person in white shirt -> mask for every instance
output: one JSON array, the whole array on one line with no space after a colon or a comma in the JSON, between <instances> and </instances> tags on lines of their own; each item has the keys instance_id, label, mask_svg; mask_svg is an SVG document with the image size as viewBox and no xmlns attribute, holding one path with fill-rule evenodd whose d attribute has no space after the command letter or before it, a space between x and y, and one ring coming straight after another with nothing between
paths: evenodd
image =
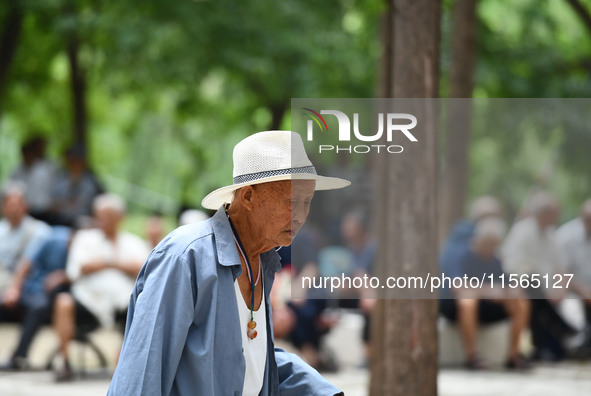
<instances>
[{"instance_id":1,"label":"person in white shirt","mask_svg":"<svg viewBox=\"0 0 591 396\"><path fill-rule=\"evenodd\" d=\"M564 269L563 259L556 240L555 231L555 226L559 216L560 207L557 199L552 195L546 192L538 192L532 197L529 209L530 215L515 223L506 238L501 250L504 271L509 277L513 274L520 275L535 275L540 279L546 276L549 280L549 288L541 281L543 287L527 289L531 300L531 316L530 327L532 335L532 341L536 350L534 357L543 360L557 361L565 357L567 351L563 345L566 337L575 333L574 329L561 318L556 309L556 304L563 298L564 288L555 288L555 275L562 276Z\"/></svg>"},{"instance_id":2,"label":"person in white shirt","mask_svg":"<svg viewBox=\"0 0 591 396\"><path fill-rule=\"evenodd\" d=\"M104 194L97 197L94 202L94 215L99 228L79 231L72 242L66 266L66 273L71 282L71 294L61 293L57 296L54 308L54 326L60 342L60 352L64 358L65 364L56 374L56 380L61 381L72 379L72 373L68 361L68 343L75 337L77 324L84 324L91 328L100 326L111 327L118 321L124 321L130 296L137 275L149 253L147 245L142 239L132 234L119 230L119 225L124 216L125 206L121 198L112 194Z\"/></svg>"},{"instance_id":3,"label":"person in white shirt","mask_svg":"<svg viewBox=\"0 0 591 396\"><path fill-rule=\"evenodd\" d=\"M555 239L555 226L559 216L560 209L558 201L550 194L543 192L538 192L532 199L530 205L530 215L520 220L514 224L506 238L501 251L503 258L503 268L507 273L526 274L554 274L563 272L563 264L562 257ZM552 292L551 289L544 292Z\"/></svg>"},{"instance_id":4,"label":"person in white shirt","mask_svg":"<svg viewBox=\"0 0 591 396\"><path fill-rule=\"evenodd\" d=\"M566 223L557 230L557 240L562 252L565 263L565 272L574 275L571 282L571 290L579 296L584 304L585 308L585 313L587 326L591 326L591 198L583 203L580 216Z\"/></svg>"}]
</instances>

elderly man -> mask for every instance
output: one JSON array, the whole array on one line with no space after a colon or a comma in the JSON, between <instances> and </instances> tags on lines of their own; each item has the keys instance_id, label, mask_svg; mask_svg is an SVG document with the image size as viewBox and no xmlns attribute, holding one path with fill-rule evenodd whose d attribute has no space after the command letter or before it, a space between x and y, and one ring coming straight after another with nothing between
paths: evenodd
<instances>
[{"instance_id":1,"label":"elderly man","mask_svg":"<svg viewBox=\"0 0 591 396\"><path fill-rule=\"evenodd\" d=\"M0 222L0 292L2 296L0 305L4 308L10 308L15 306L20 294L17 290L18 286L15 282L15 274L33 254L50 231L50 227L46 224L29 216L25 195L25 186L17 182L12 182L3 189L1 209L3 218ZM0 321L4 320L4 316L0 311Z\"/></svg>"},{"instance_id":2,"label":"elderly man","mask_svg":"<svg viewBox=\"0 0 591 396\"><path fill-rule=\"evenodd\" d=\"M65 160L66 168L57 173L51 192L51 204L49 208L48 219L51 223L79 227L81 222L92 214L92 207L95 197L99 195L103 190L95 175L91 170L88 165L86 157L86 148L76 143L65 152Z\"/></svg>"},{"instance_id":3,"label":"elderly man","mask_svg":"<svg viewBox=\"0 0 591 396\"><path fill-rule=\"evenodd\" d=\"M71 244L66 266L66 273L71 282L71 293L61 293L57 295L54 307L53 322L60 344L60 351L65 363L56 373L56 380L63 381L73 378L68 359L68 345L76 333L76 325L83 325L88 329L93 329L99 326L112 327L116 321L124 322L130 294L133 288L134 282L143 262L149 253L146 243L138 236L119 230L119 225L125 213L125 204L121 198L112 194L98 195L94 202L94 215L98 225L97 229L80 230L75 236Z\"/></svg>"},{"instance_id":4,"label":"elderly man","mask_svg":"<svg viewBox=\"0 0 591 396\"><path fill-rule=\"evenodd\" d=\"M27 212L27 205L25 197L25 187L21 183L13 182L5 187L2 199L2 214L4 218L0 222L0 322L24 319L24 332L18 347L8 362L0 368L10 370L16 370L26 368L27 364L26 358L28 347L35 333L36 329L43 320L38 313L48 304L43 293L34 293L27 287L23 288L26 276L41 246L50 233L50 227L46 224L29 216Z\"/></svg>"},{"instance_id":5,"label":"elderly man","mask_svg":"<svg viewBox=\"0 0 591 396\"><path fill-rule=\"evenodd\" d=\"M16 273L10 294L11 298L4 303L22 314L22 330L19 342L11 358L1 369L8 370L20 370L28 367L27 357L29 348L38 330L50 319L55 295L60 292L68 289L69 285L64 271L65 267L69 243L72 236L72 229L57 225L43 241L30 258L26 258Z\"/></svg>"},{"instance_id":6,"label":"elderly man","mask_svg":"<svg viewBox=\"0 0 591 396\"><path fill-rule=\"evenodd\" d=\"M284 131L269 131L255 134L239 142L234 149L234 184L209 193L202 204L207 209L219 209L212 218L202 222L180 227L164 239L154 250L139 274L131 300L124 343L108 395L212 395L334 395L342 393L300 359L274 346L269 298L275 272L281 267L274 247L289 245L306 219L315 190L341 188L350 184L345 180L318 176L307 157L300 136L296 133Z\"/></svg>"},{"instance_id":7,"label":"elderly man","mask_svg":"<svg viewBox=\"0 0 591 396\"><path fill-rule=\"evenodd\" d=\"M466 357L465 366L470 369L481 369L486 368L486 364L478 356L476 348L476 334L479 323L492 323L511 318L511 330L508 356L506 367L512 369L523 369L528 368L528 363L519 351L519 343L521 335L527 327L529 320L530 305L528 300L508 297L517 297L497 293L499 298L490 298L485 295L486 289L479 295L480 290L446 289L441 293L443 298L440 303L441 313L450 320L457 320L463 339ZM504 221L494 217L487 217L476 223L474 233L468 246L460 254L454 267L449 267L447 275L451 277L475 277L479 279L492 275L497 281L503 273L500 260L496 256L497 248L502 240L505 230ZM501 293L505 290L496 290Z\"/></svg>"},{"instance_id":8,"label":"elderly man","mask_svg":"<svg viewBox=\"0 0 591 396\"><path fill-rule=\"evenodd\" d=\"M544 287L534 289L530 288L529 293L532 298L532 307L530 328L532 333L532 340L536 349L534 357L543 360L557 361L563 358L566 352L563 343L568 336L573 335L575 331L560 317L555 308L555 304L563 295L563 288L554 288L554 275L560 276L564 271L564 262L557 243L554 229L559 215L559 203L554 196L546 192L538 192L532 197L529 207L530 215L514 224L501 249L504 269L508 274L529 275L536 274L541 277L547 275L551 281L548 288Z\"/></svg>"},{"instance_id":9,"label":"elderly man","mask_svg":"<svg viewBox=\"0 0 591 396\"><path fill-rule=\"evenodd\" d=\"M47 143L46 139L41 137L34 137L23 144L21 148L22 158L21 164L15 169L10 178L11 181L23 183L26 189L25 194L29 212L34 217L44 221L48 221L47 217L48 211L51 201L51 189L55 180L56 168L55 164L45 158L45 154Z\"/></svg>"},{"instance_id":10,"label":"elderly man","mask_svg":"<svg viewBox=\"0 0 591 396\"><path fill-rule=\"evenodd\" d=\"M587 326L591 328L591 199L587 199L581 207L581 215L575 219L570 221L559 228L557 232L557 240L562 251L565 263L565 272L574 274L574 276L571 282L570 289L581 297L585 307L585 313Z\"/></svg>"},{"instance_id":11,"label":"elderly man","mask_svg":"<svg viewBox=\"0 0 591 396\"><path fill-rule=\"evenodd\" d=\"M439 264L441 272L448 273L457 266L460 255L469 247L476 225L479 220L491 217L502 217L501 205L495 197L485 195L477 198L471 203L468 218L459 220L452 228L443 246L439 259Z\"/></svg>"}]
</instances>

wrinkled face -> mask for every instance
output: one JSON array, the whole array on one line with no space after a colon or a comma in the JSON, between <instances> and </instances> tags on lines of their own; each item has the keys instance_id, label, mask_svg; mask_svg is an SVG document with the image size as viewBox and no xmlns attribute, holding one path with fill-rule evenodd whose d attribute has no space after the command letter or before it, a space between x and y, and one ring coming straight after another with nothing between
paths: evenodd
<instances>
[{"instance_id":1,"label":"wrinkled face","mask_svg":"<svg viewBox=\"0 0 591 396\"><path fill-rule=\"evenodd\" d=\"M123 217L122 213L115 209L107 206L103 206L103 207L95 209L94 214L98 228L100 228L105 234L109 235L116 234L118 226Z\"/></svg>"},{"instance_id":2,"label":"wrinkled face","mask_svg":"<svg viewBox=\"0 0 591 396\"><path fill-rule=\"evenodd\" d=\"M252 213L253 224L259 231L264 243L270 246L286 246L290 244L306 220L315 189L315 181L307 180L287 180L267 183L251 186L254 190Z\"/></svg>"},{"instance_id":3,"label":"wrinkled face","mask_svg":"<svg viewBox=\"0 0 591 396\"><path fill-rule=\"evenodd\" d=\"M19 224L27 212L27 205L25 199L23 195L19 193L11 193L6 195L2 202L2 214L10 223L14 225Z\"/></svg>"}]
</instances>

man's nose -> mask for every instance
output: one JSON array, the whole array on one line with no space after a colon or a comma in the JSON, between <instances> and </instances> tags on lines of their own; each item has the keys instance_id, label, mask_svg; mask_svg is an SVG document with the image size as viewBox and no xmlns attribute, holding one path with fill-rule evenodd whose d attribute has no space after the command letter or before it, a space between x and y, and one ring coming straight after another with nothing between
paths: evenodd
<instances>
[{"instance_id":1,"label":"man's nose","mask_svg":"<svg viewBox=\"0 0 591 396\"><path fill-rule=\"evenodd\" d=\"M308 212L306 205L302 203L299 203L293 206L291 213L292 223L296 222L302 224L305 222Z\"/></svg>"}]
</instances>

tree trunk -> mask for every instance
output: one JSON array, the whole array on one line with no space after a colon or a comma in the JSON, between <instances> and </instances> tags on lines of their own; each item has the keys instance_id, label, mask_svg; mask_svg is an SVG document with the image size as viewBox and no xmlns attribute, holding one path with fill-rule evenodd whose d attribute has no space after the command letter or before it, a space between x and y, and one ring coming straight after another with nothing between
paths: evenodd
<instances>
[{"instance_id":1,"label":"tree trunk","mask_svg":"<svg viewBox=\"0 0 591 396\"><path fill-rule=\"evenodd\" d=\"M8 72L16 51L22 27L23 14L18 0L7 0L4 7L8 7L7 14L3 22L4 27L0 39L0 102L4 95L7 83Z\"/></svg>"},{"instance_id":2,"label":"tree trunk","mask_svg":"<svg viewBox=\"0 0 591 396\"><path fill-rule=\"evenodd\" d=\"M409 270L414 274L437 273L437 141L435 115L422 119L424 132L416 146L410 146L408 151L396 156L384 155L377 159L375 173L379 181L376 196L376 207L381 209L376 234L381 236L377 265L379 274L388 273L406 274ZM413 300L379 299L375 307L372 320L371 395L396 395L431 396L437 394L437 335L438 301L434 299ZM441 4L440 0L389 0L389 9L382 29L384 48L383 54L389 57L382 64L380 95L402 98L429 98L438 96L440 22Z\"/></svg>"},{"instance_id":3,"label":"tree trunk","mask_svg":"<svg viewBox=\"0 0 591 396\"><path fill-rule=\"evenodd\" d=\"M277 102L268 106L268 108L271 113L272 119L271 117L271 122L269 130L277 130L281 129L281 123L288 106L287 103L289 102L280 102L282 103Z\"/></svg>"},{"instance_id":4,"label":"tree trunk","mask_svg":"<svg viewBox=\"0 0 591 396\"><path fill-rule=\"evenodd\" d=\"M86 81L85 73L79 59L80 45L79 35L76 25L66 33L66 47L68 60L70 68L70 80L72 107L73 129L76 143L86 147L87 141L86 137L87 133L87 118L86 95ZM74 20L77 16L74 2L68 1L65 10Z\"/></svg>"},{"instance_id":5,"label":"tree trunk","mask_svg":"<svg viewBox=\"0 0 591 396\"><path fill-rule=\"evenodd\" d=\"M87 117L86 110L86 85L84 73L81 69L78 58L79 44L77 37L75 35L69 38L67 51L70 69L71 92L73 115L73 123L75 139L76 142L85 146L86 142Z\"/></svg>"},{"instance_id":6,"label":"tree trunk","mask_svg":"<svg viewBox=\"0 0 591 396\"><path fill-rule=\"evenodd\" d=\"M468 155L471 125L471 106L469 101L452 101L448 101L448 117L446 131L444 162L444 182L442 186L439 237L441 242L449 231L454 223L463 216L466 198L469 163ZM476 8L477 0L457 0L454 6L453 14L452 57L450 76L450 97L455 98L472 98L474 68L476 44Z\"/></svg>"}]
</instances>

